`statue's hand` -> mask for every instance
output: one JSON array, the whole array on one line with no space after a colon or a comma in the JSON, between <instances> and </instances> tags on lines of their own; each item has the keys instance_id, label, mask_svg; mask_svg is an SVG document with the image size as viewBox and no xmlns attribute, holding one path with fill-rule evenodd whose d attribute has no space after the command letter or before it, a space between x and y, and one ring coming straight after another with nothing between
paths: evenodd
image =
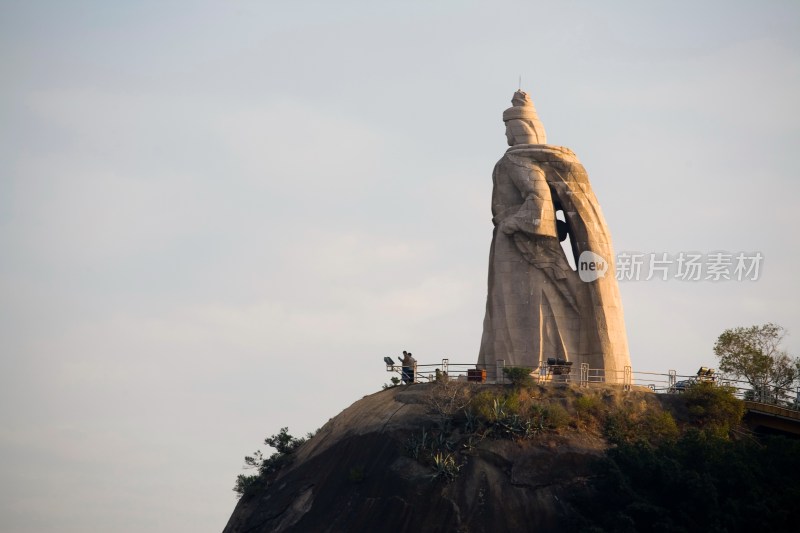
<instances>
[{"instance_id":1,"label":"statue's hand","mask_svg":"<svg viewBox=\"0 0 800 533\"><path fill-rule=\"evenodd\" d=\"M503 233L507 235L511 235L516 232L520 230L519 224L517 220L513 218L509 218L500 223L500 228Z\"/></svg>"}]
</instances>

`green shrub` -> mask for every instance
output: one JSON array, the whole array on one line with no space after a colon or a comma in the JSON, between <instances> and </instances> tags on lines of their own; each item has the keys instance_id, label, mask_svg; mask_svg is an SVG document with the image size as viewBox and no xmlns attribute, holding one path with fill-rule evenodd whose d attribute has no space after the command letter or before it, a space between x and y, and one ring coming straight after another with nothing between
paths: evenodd
<instances>
[{"instance_id":1,"label":"green shrub","mask_svg":"<svg viewBox=\"0 0 800 533\"><path fill-rule=\"evenodd\" d=\"M680 433L676 422L672 414L666 411L661 411L651 410L645 416L642 424L646 439L650 442L661 442L676 439Z\"/></svg>"},{"instance_id":2,"label":"green shrub","mask_svg":"<svg viewBox=\"0 0 800 533\"><path fill-rule=\"evenodd\" d=\"M578 418L584 421L587 421L597 417L601 414L603 405L599 398L597 396L587 395L576 397L575 403L575 407Z\"/></svg>"},{"instance_id":3,"label":"green shrub","mask_svg":"<svg viewBox=\"0 0 800 533\"><path fill-rule=\"evenodd\" d=\"M385 390L389 388L395 387L399 385L401 381L397 376L394 376L390 378L391 384L383 384L382 389Z\"/></svg>"},{"instance_id":4,"label":"green shrub","mask_svg":"<svg viewBox=\"0 0 800 533\"><path fill-rule=\"evenodd\" d=\"M739 424L744 414L744 403L733 395L733 388L724 386L717 386L712 383L703 382L691 386L684 392L683 397L692 420L702 428L722 437L727 436L731 428Z\"/></svg>"},{"instance_id":5,"label":"green shrub","mask_svg":"<svg viewBox=\"0 0 800 533\"><path fill-rule=\"evenodd\" d=\"M606 418L603 430L606 438L613 444L621 444L631 441L635 433L635 423L633 419L633 413L630 408L620 407L611 411Z\"/></svg>"},{"instance_id":6,"label":"green shrub","mask_svg":"<svg viewBox=\"0 0 800 533\"><path fill-rule=\"evenodd\" d=\"M547 429L554 429L562 427L570 422L571 417L564 407L558 403L543 405L536 402L527 389L516 389L510 390L495 389L482 391L472 398L465 419L465 424L469 431L477 431L483 436L489 436L493 438L529 438Z\"/></svg>"},{"instance_id":7,"label":"green shrub","mask_svg":"<svg viewBox=\"0 0 800 533\"><path fill-rule=\"evenodd\" d=\"M665 440L673 440L678 437L679 433L678 427L671 413L657 409L653 406L645 406L642 411L637 410L630 406L620 407L611 411L606 418L604 426L604 434L609 441L617 445L638 443L643 444L659 443Z\"/></svg>"},{"instance_id":8,"label":"green shrub","mask_svg":"<svg viewBox=\"0 0 800 533\"><path fill-rule=\"evenodd\" d=\"M490 420L492 415L493 405L498 396L493 390L483 390L477 394L470 400L469 409L478 419L486 420Z\"/></svg>"},{"instance_id":9,"label":"green shrub","mask_svg":"<svg viewBox=\"0 0 800 533\"><path fill-rule=\"evenodd\" d=\"M572 418L566 409L559 403L552 403L544 407L543 412L545 423L549 428L556 429L566 426L570 422Z\"/></svg>"},{"instance_id":10,"label":"green shrub","mask_svg":"<svg viewBox=\"0 0 800 533\"><path fill-rule=\"evenodd\" d=\"M534 381L531 375L532 369L527 367L503 367L503 373L511 382L511 383L515 388L528 387L533 385Z\"/></svg>"},{"instance_id":11,"label":"green shrub","mask_svg":"<svg viewBox=\"0 0 800 533\"><path fill-rule=\"evenodd\" d=\"M522 415L522 403L520 400L520 394L516 391L515 391L504 394L501 396L504 407L504 410L507 415Z\"/></svg>"}]
</instances>

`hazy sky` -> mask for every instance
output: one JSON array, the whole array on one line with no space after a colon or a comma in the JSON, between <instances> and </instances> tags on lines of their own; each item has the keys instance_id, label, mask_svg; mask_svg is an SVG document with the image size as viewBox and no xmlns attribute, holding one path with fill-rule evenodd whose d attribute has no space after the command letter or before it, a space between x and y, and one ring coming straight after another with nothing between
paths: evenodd
<instances>
[{"instance_id":1,"label":"hazy sky","mask_svg":"<svg viewBox=\"0 0 800 533\"><path fill-rule=\"evenodd\" d=\"M491 227L491 170L506 148L501 116L519 82L532 96L552 144L572 147L588 171L619 252L761 252L764 258L758 281L629 281L620 284L634 369L693 373L700 364L714 365L713 342L724 328L774 321L788 328L787 348L800 355L797 156L800 143L800 6L795 2L433 2L275 1L105 2L0 1L0 531L14 532L220 532L237 502L231 489L244 457L284 425L295 435L306 434L388 380L381 358L409 349L421 363L476 361L484 312Z\"/></svg>"}]
</instances>

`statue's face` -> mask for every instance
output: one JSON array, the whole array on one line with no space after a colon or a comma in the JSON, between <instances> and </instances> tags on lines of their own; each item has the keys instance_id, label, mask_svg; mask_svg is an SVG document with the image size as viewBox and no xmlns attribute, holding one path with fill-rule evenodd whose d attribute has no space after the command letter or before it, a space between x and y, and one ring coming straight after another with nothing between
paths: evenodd
<instances>
[{"instance_id":1,"label":"statue's face","mask_svg":"<svg viewBox=\"0 0 800 533\"><path fill-rule=\"evenodd\" d=\"M512 129L509 123L506 123L506 133L507 142L509 146L514 146L514 135L512 131Z\"/></svg>"}]
</instances>

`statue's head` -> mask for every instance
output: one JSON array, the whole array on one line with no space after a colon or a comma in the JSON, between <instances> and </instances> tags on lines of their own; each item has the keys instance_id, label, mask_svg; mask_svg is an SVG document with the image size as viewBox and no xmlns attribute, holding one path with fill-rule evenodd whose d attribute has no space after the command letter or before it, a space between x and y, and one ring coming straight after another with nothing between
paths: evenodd
<instances>
[{"instance_id":1,"label":"statue's head","mask_svg":"<svg viewBox=\"0 0 800 533\"><path fill-rule=\"evenodd\" d=\"M509 146L524 144L546 144L546 136L544 128L539 118L528 94L518 89L515 93L512 99L512 107L503 112L503 119L506 125L506 135Z\"/></svg>"}]
</instances>

